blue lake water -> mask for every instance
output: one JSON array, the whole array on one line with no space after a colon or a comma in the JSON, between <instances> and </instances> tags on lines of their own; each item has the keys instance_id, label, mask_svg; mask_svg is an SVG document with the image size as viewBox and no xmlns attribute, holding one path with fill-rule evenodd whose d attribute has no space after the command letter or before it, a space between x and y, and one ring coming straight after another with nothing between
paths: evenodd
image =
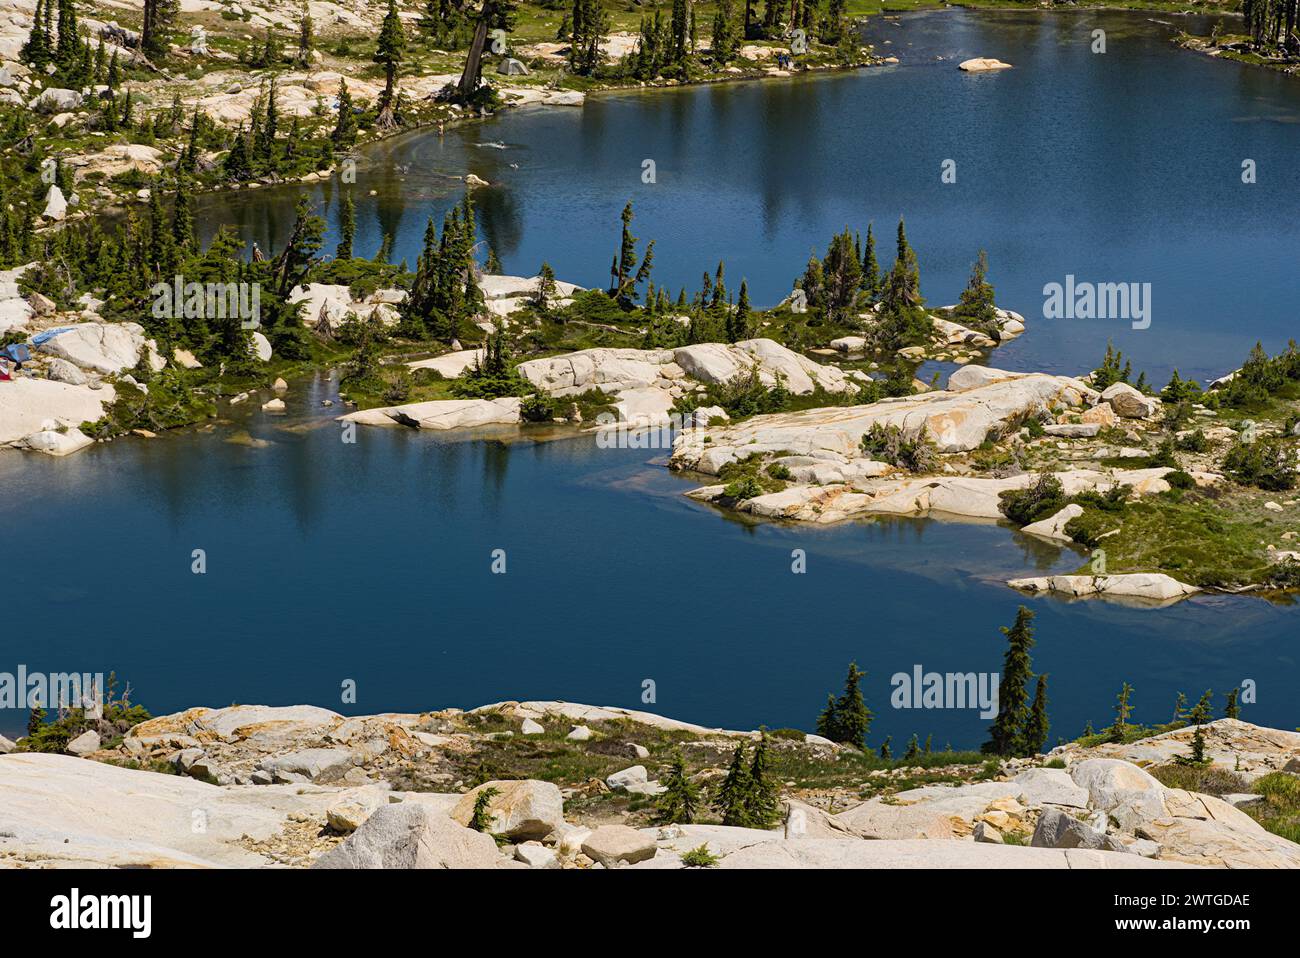
<instances>
[{"instance_id":1,"label":"blue lake water","mask_svg":"<svg viewBox=\"0 0 1300 958\"><path fill-rule=\"evenodd\" d=\"M996 354L1000 366L1075 373L1097 366L1109 338L1162 385L1174 366L1186 377L1213 378L1234 367L1258 338L1275 351L1296 333L1300 240L1300 84L1293 78L1176 49L1169 41L1172 30L1138 14L1109 12L981 13L954 10L871 22L867 33L879 53L899 55L899 65L832 75L592 97L583 108L511 112L439 135L420 131L366 151L351 189L358 208L358 251L376 251L385 232L395 235L395 259L414 263L429 214L438 222L463 187L448 177L472 172L495 185L475 193L483 232L509 271L532 276L547 259L560 277L586 286L606 283L625 201L635 202L637 236L657 240L655 281L672 289L698 289L702 272L725 258L731 287L746 277L755 303L770 306L787 294L814 247L823 252L832 233L874 221L884 262L892 260L894 227L902 214L920 259L923 294L935 305L955 302L980 247L986 248L1000 303L1027 316L1034 332ZM1150 282L1153 323L1144 331L1120 320L1044 320L1042 287L1071 275L1090 282ZM291 225L297 186L211 199L207 225L234 221L265 248L283 237ZM1013 70L966 75L955 68L960 59L985 55L1011 62ZM333 223L340 184L311 188ZM1107 53L1091 53L1091 30L1107 29ZM944 185L939 176L944 159L956 161L957 183ZM1242 160L1256 161L1257 183L1242 184ZM657 183L640 181L644 159L656 161Z\"/></svg>"},{"instance_id":2,"label":"blue lake water","mask_svg":"<svg viewBox=\"0 0 1300 958\"><path fill-rule=\"evenodd\" d=\"M347 446L319 399L333 395L323 379L294 385L285 419L242 406L215 429L100 445L65 460L0 454L0 578L12 603L0 645L0 671L117 671L155 713L201 704L309 702L351 713L471 706L507 698L553 698L645 708L713 726L812 726L828 691L837 691L849 659L866 668L873 740L933 734L936 744L979 745L987 725L972 712L896 711L887 705L893 672L999 670L1006 626L1022 600L1000 581L1033 569L1072 570L1081 559L995 526L895 520L820 528L746 524L681 497L690 486L643 451L598 449L590 438L537 442L535 432L465 440L398 430L364 430ZM685 285L725 256L732 279L746 276L760 304L783 296L803 260L836 229L874 219L888 248L897 213L906 215L931 301L954 300L977 248L987 246L1001 302L1030 316L1030 332L997 354L999 365L1077 371L1093 364L1110 336L1145 367L1205 375L1227 369L1257 337L1276 348L1294 327L1300 83L1177 51L1144 18L1105 14L1046 16L949 12L872 25L879 48L904 58L898 67L814 79L592 98L584 109L507 114L470 129L393 140L368 154L357 184L363 250L391 230L412 262L425 217L457 199L444 173L472 171L499 185L479 193L484 228L509 271L532 273L545 257L564 279L601 283L624 200L636 200L638 235L657 239L657 280ZM1035 668L1049 673L1053 738L1107 722L1120 683L1133 683L1139 721L1166 719L1176 695L1258 681L1259 700L1244 717L1290 728L1299 681L1296 610L1245 598L1202 597L1162 611L1037 599ZM1070 273L1097 280L1153 282L1154 323L1141 333L1119 323L1037 320L1042 285ZM234 222L265 246L287 228L294 191L271 189L210 202L204 223ZM994 55L1017 66L998 75L962 76L953 61ZM1088 32L1099 18L1109 29L1109 53L1088 53ZM243 428L271 445L256 449L224 441ZM1240 158L1257 159L1260 183L1240 184ZM958 184L939 184L942 159L958 160ZM641 159L657 159L659 183L640 184ZM13 735L25 716L0 711L0 730ZM791 574L791 550L807 550L808 573ZM191 550L206 550L208 573L191 574ZM507 574L490 573L492 550L506 550ZM339 701L344 680L358 682L356 705ZM642 703L643 680L655 682L656 702Z\"/></svg>"}]
</instances>

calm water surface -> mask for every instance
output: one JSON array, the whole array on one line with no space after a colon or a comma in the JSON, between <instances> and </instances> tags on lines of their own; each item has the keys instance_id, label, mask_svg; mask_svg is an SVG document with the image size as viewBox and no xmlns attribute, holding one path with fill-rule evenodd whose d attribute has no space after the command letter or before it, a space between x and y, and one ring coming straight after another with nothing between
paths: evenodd
<instances>
[{"instance_id":1,"label":"calm water surface","mask_svg":"<svg viewBox=\"0 0 1300 958\"><path fill-rule=\"evenodd\" d=\"M373 428L347 446L319 400L334 395L328 381L295 383L287 418L240 406L216 428L98 446L67 460L0 455L0 574L15 609L0 641L0 670L118 671L155 712L234 702L313 703L353 713L474 705L506 698L552 698L640 707L643 679L657 683L655 711L716 726L809 726L852 658L870 673L865 690L877 717L871 740L934 733L936 744L978 745L986 726L971 712L901 712L887 706L894 671L996 671L1018 599L1000 580L1032 570L1069 571L1082 559L993 525L892 521L816 528L745 524L680 496L690 485L643 452L599 450L590 438L548 442L512 431L472 440ZM472 171L499 185L479 193L484 227L509 271L532 273L546 257L562 277L596 285L608 262L623 201L636 200L638 235L657 238L657 280L686 285L722 257L764 303L781 297L810 249L839 227L874 219L887 239L900 211L920 252L925 292L934 302L955 299L976 249L988 247L1001 300L1031 317L1031 332L999 353L999 364L1075 371L1091 364L1109 336L1152 371L1175 365L1199 375L1223 370L1258 337L1277 347L1293 328L1300 83L1175 51L1142 17L948 14L873 25L875 42L903 58L901 66L828 78L595 98L583 109L508 114L467 130L390 141L371 154L358 182L363 250L391 230L412 262L424 220L457 198L448 174ZM1245 717L1290 728L1300 679L1295 609L1215 596L1156 611L1038 599L1036 669L1050 673L1053 737L1105 722L1120 683L1134 684L1139 720L1165 719L1177 695L1257 680L1261 697ZM1153 327L1134 333L1116 323L1035 321L1042 284L1065 276L1154 283ZM294 190L221 198L205 223L234 222L264 245L287 229ZM951 61L993 55L1017 66L998 75L962 76ZM1092 56L1085 39L1097 22L1109 29L1110 53ZM1258 160L1261 182L1244 188L1237 176L1243 156ZM958 160L958 185L939 185L939 163ZM660 183L643 187L640 162L656 158ZM508 574L490 574L491 550L506 549ZM194 548L207 550L208 574L190 574ZM355 707L338 701L345 679L359 683ZM808 574L790 573L794 548L807 550ZM0 711L0 730L13 735L24 716ZM229 443L242 429L269 445Z\"/></svg>"}]
</instances>

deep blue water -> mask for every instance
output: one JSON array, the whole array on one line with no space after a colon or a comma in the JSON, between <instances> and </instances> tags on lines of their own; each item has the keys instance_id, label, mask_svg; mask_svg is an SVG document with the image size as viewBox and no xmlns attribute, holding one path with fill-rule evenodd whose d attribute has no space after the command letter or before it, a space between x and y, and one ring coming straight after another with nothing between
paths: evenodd
<instances>
[{"instance_id":1,"label":"deep blue water","mask_svg":"<svg viewBox=\"0 0 1300 958\"><path fill-rule=\"evenodd\" d=\"M979 744L985 724L969 712L900 712L888 708L889 675L902 670L996 671L1019 597L999 581L1034 568L1066 569L1081 561L996 526L897 521L818 528L744 524L679 495L691 485L637 451L598 449L590 438L547 442L450 440L405 430L360 429L356 445L343 444L319 383L294 385L290 418L277 420L251 408L213 434L190 432L96 446L69 459L0 455L0 526L6 530L2 581L12 605L0 671L117 671L156 714L201 704L309 702L353 713L466 706L509 698L550 698L638 707L644 678L657 683L655 711L712 725L808 727L852 658L870 673L865 688L881 735L935 734L936 743ZM1225 689L1249 677L1260 683L1260 702L1246 714L1262 722L1295 725L1296 613L1253 599L1202 598L1161 612L1035 599L1039 637L1034 666L1050 674L1055 731L1076 734L1088 719L1101 726L1121 681L1134 684L1140 719L1163 719L1179 690ZM242 427L274 444L257 450L223 441ZM359 683L355 707L339 701L344 679ZM791 549L807 552L807 573L791 573ZM490 573L492 550L506 549L506 574ZM25 716L0 711L0 728L15 732ZM191 573L193 549L206 550L207 574Z\"/></svg>"},{"instance_id":2,"label":"deep blue water","mask_svg":"<svg viewBox=\"0 0 1300 958\"><path fill-rule=\"evenodd\" d=\"M1234 367L1258 338L1275 351L1296 333L1300 236L1300 85L1295 78L1181 51L1168 42L1172 30L1138 14L1109 12L985 13L952 10L871 23L867 32L879 53L899 55L900 65L833 75L590 97L584 108L517 111L439 135L422 131L367 150L353 187L359 218L358 251L374 251L386 231L396 235L396 257L415 262L427 216L437 221L462 188L448 176L473 172L495 185L475 192L483 232L509 271L533 276L546 259L562 278L585 285L602 285L619 238L619 212L629 199L636 205L635 234L656 241L656 283L695 290L703 273L725 258L731 288L744 276L757 305L771 305L787 294L813 248L823 251L832 233L875 221L882 260L891 261L896 220L903 215L920 260L923 294L935 305L955 302L980 247L986 248L1000 303L1027 316L1035 332L996 354L1000 366L1077 373L1096 366L1110 338L1161 384L1177 366L1185 377L1213 378ZM1120 320L1043 320L1043 286L1069 274L1086 281L1152 283L1152 325L1141 331ZM299 186L214 198L207 223L237 222L265 248L287 232ZM979 54L1001 58L1016 68L998 73L963 74L955 63ZM332 223L339 192L331 184L312 189ZM1107 29L1107 53L1091 53L1091 30ZM1242 184L1242 160L1256 160L1258 182ZM956 160L957 183L939 180L943 160ZM657 183L641 183L643 159L656 161Z\"/></svg>"},{"instance_id":3,"label":"deep blue water","mask_svg":"<svg viewBox=\"0 0 1300 958\"><path fill-rule=\"evenodd\" d=\"M471 706L507 698L546 698L641 707L709 725L809 727L853 658L870 673L864 689L877 716L871 742L934 733L936 744L978 745L986 725L971 712L896 712L887 705L894 671L996 671L1019 598L1000 581L1036 568L1070 570L1081 560L994 526L895 521L818 528L744 524L680 496L689 485L640 452L597 449L592 441L455 441L410 431L360 430L356 446L341 443L320 381L293 387L288 420L241 406L232 426L98 446L65 460L0 454L0 574L10 609L0 641L0 670L117 671L155 713L232 702L313 703L353 713ZM760 304L783 296L810 249L836 229L874 219L887 249L897 213L906 214L931 301L955 299L977 248L987 246L1001 301L1029 315L1031 332L998 353L997 364L1074 371L1091 366L1109 336L1148 368L1204 375L1226 369L1258 338L1280 346L1294 325L1300 82L1177 51L1143 18L1108 15L974 15L955 11L871 27L905 63L852 75L590 99L585 109L506 114L475 128L393 140L374 151L358 182L362 249L378 246L381 218L412 262L424 218L457 199L442 173L470 170L499 185L479 193L484 228L509 270L531 273L545 257L563 278L599 284L617 236L617 211L635 198L638 235L657 239L657 280L687 285L725 256L732 281L746 275ZM1053 738L1105 723L1120 683L1133 683L1139 721L1166 719L1177 695L1256 680L1260 699L1244 717L1289 728L1296 724L1298 612L1255 600L1211 597L1156 611L1037 599L1036 669L1049 672ZM1042 284L1065 276L1153 282L1155 318L1145 333L1114 323L1035 320ZM235 222L264 244L287 227L294 190L269 190L216 200L205 223ZM969 55L995 55L1017 66L998 75L962 76L952 63ZM1086 35L1099 16L1110 30L1110 53L1089 54ZM237 427L274 443L256 450L222 441ZM1237 173L1243 155L1259 161L1260 183L1244 188ZM958 159L958 185L940 185L939 162ZM644 157L658 160L659 184L640 185ZM490 574L490 552L505 548L508 573ZM808 574L790 573L794 548L808 551ZM15 733L25 716L0 711L0 731ZM207 575L189 572L194 548L207 550ZM356 705L339 702L344 680L358 681ZM657 701L641 703L642 680L656 682ZM506 151L472 145L502 139Z\"/></svg>"}]
</instances>

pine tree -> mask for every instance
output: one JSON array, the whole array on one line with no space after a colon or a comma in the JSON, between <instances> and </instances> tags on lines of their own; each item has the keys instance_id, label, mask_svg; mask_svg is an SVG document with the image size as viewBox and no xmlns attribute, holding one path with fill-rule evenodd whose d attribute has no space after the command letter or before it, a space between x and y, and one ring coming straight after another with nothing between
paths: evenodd
<instances>
[{"instance_id":1,"label":"pine tree","mask_svg":"<svg viewBox=\"0 0 1300 958\"><path fill-rule=\"evenodd\" d=\"M1019 752L1029 715L1027 683L1032 674L1030 651L1034 644L1032 621L1035 613L1020 605L1013 627L999 627L1008 642L999 689L999 711L990 728L990 740L981 748L985 753L1002 756L1012 756Z\"/></svg>"},{"instance_id":2,"label":"pine tree","mask_svg":"<svg viewBox=\"0 0 1300 958\"><path fill-rule=\"evenodd\" d=\"M1189 765L1203 765L1208 764L1205 754L1205 748L1206 744L1203 726L1210 718L1212 709L1213 691L1207 690L1189 714L1189 719L1195 724L1195 731L1192 739L1190 756L1176 758L1177 763Z\"/></svg>"},{"instance_id":3,"label":"pine tree","mask_svg":"<svg viewBox=\"0 0 1300 958\"><path fill-rule=\"evenodd\" d=\"M903 757L903 761L914 761L921 753L919 740L917 735L913 733Z\"/></svg>"},{"instance_id":4,"label":"pine tree","mask_svg":"<svg viewBox=\"0 0 1300 958\"><path fill-rule=\"evenodd\" d=\"M1117 717L1107 731L1110 742L1123 742L1129 728L1129 719L1133 710L1130 700L1134 689L1125 681L1118 696L1115 711Z\"/></svg>"},{"instance_id":5,"label":"pine tree","mask_svg":"<svg viewBox=\"0 0 1300 958\"><path fill-rule=\"evenodd\" d=\"M750 766L747 762L744 742L737 744L727 774L722 783L716 796L715 805L721 816L723 825L742 827L750 827L749 808L752 783Z\"/></svg>"},{"instance_id":6,"label":"pine tree","mask_svg":"<svg viewBox=\"0 0 1300 958\"><path fill-rule=\"evenodd\" d=\"M1226 701L1224 713L1224 718L1235 719L1239 719L1240 715L1240 707L1238 701L1239 693L1239 689L1233 687L1226 695Z\"/></svg>"},{"instance_id":7,"label":"pine tree","mask_svg":"<svg viewBox=\"0 0 1300 958\"><path fill-rule=\"evenodd\" d=\"M350 191L346 191L343 196L340 206L339 226L340 238L335 251L335 258L339 260L351 259L353 255L353 247L356 226L355 215L355 205Z\"/></svg>"},{"instance_id":8,"label":"pine tree","mask_svg":"<svg viewBox=\"0 0 1300 958\"><path fill-rule=\"evenodd\" d=\"M149 60L156 60L166 56L168 49L168 34L173 26L179 9L179 0L144 0L140 50Z\"/></svg>"},{"instance_id":9,"label":"pine tree","mask_svg":"<svg viewBox=\"0 0 1300 958\"><path fill-rule=\"evenodd\" d=\"M980 250L970 276L967 287L963 291L953 314L959 323L997 339L999 332L993 287L987 282L987 256L985 250Z\"/></svg>"},{"instance_id":10,"label":"pine tree","mask_svg":"<svg viewBox=\"0 0 1300 958\"><path fill-rule=\"evenodd\" d=\"M534 298L534 307L543 312L549 309L550 300L555 297L556 289L554 272L548 262L543 262L539 274L538 286Z\"/></svg>"},{"instance_id":11,"label":"pine tree","mask_svg":"<svg viewBox=\"0 0 1300 958\"><path fill-rule=\"evenodd\" d=\"M742 279L735 308L728 313L726 327L728 341L732 343L748 338L751 319L751 309L746 280Z\"/></svg>"},{"instance_id":12,"label":"pine tree","mask_svg":"<svg viewBox=\"0 0 1300 958\"><path fill-rule=\"evenodd\" d=\"M574 0L569 61L572 72L581 75L592 75L601 62L600 44L608 29L608 18L603 9L600 0Z\"/></svg>"},{"instance_id":13,"label":"pine tree","mask_svg":"<svg viewBox=\"0 0 1300 958\"><path fill-rule=\"evenodd\" d=\"M309 66L314 39L313 24L308 5L304 3L301 11L297 53L295 63L300 67Z\"/></svg>"},{"instance_id":14,"label":"pine tree","mask_svg":"<svg viewBox=\"0 0 1300 958\"><path fill-rule=\"evenodd\" d=\"M469 825L471 829L479 832L488 833L493 823L493 817L489 810L490 804L499 792L497 788L489 785L476 795Z\"/></svg>"},{"instance_id":15,"label":"pine tree","mask_svg":"<svg viewBox=\"0 0 1300 958\"><path fill-rule=\"evenodd\" d=\"M338 93L338 115L335 127L331 134L331 139L336 150L343 151L349 150L355 143L357 135L357 123L354 111L354 105L347 86L346 78L341 78Z\"/></svg>"},{"instance_id":16,"label":"pine tree","mask_svg":"<svg viewBox=\"0 0 1300 958\"><path fill-rule=\"evenodd\" d=\"M868 303L874 305L879 299L882 288L882 280L876 252L873 225L869 222L862 264L862 274L861 289L866 295Z\"/></svg>"},{"instance_id":17,"label":"pine tree","mask_svg":"<svg viewBox=\"0 0 1300 958\"><path fill-rule=\"evenodd\" d=\"M244 182L251 178L252 172L247 136L242 126L237 130L231 149L223 161L223 171L227 180L234 182Z\"/></svg>"},{"instance_id":18,"label":"pine tree","mask_svg":"<svg viewBox=\"0 0 1300 958\"><path fill-rule=\"evenodd\" d=\"M1180 691L1177 696L1172 721L1176 722L1185 723L1188 709L1188 701L1184 692Z\"/></svg>"},{"instance_id":19,"label":"pine tree","mask_svg":"<svg viewBox=\"0 0 1300 958\"><path fill-rule=\"evenodd\" d=\"M886 736L879 749L879 757L885 761L892 761L892 752L891 748L892 736Z\"/></svg>"},{"instance_id":20,"label":"pine tree","mask_svg":"<svg viewBox=\"0 0 1300 958\"><path fill-rule=\"evenodd\" d=\"M828 696L827 705L818 720L816 733L832 741L865 750L866 742L873 716L865 704L860 688L861 680L866 674L858 669L855 661L849 664L843 693L838 699Z\"/></svg>"},{"instance_id":21,"label":"pine tree","mask_svg":"<svg viewBox=\"0 0 1300 958\"><path fill-rule=\"evenodd\" d=\"M662 781L665 790L656 801L656 821L661 824L693 824L699 809L699 796L697 787L689 779L681 749L676 749L673 754L668 773Z\"/></svg>"},{"instance_id":22,"label":"pine tree","mask_svg":"<svg viewBox=\"0 0 1300 958\"><path fill-rule=\"evenodd\" d=\"M1047 713L1047 674L1038 675L1034 698L1025 727L1021 750L1022 754L1032 756L1041 753L1047 743L1050 725Z\"/></svg>"},{"instance_id":23,"label":"pine tree","mask_svg":"<svg viewBox=\"0 0 1300 958\"><path fill-rule=\"evenodd\" d=\"M760 741L756 744L749 775L750 787L746 803L746 816L749 823L748 827L757 828L770 828L780 819L780 808L778 786L768 778L768 737L765 729L760 729Z\"/></svg>"},{"instance_id":24,"label":"pine tree","mask_svg":"<svg viewBox=\"0 0 1300 958\"><path fill-rule=\"evenodd\" d=\"M39 71L52 60L52 39L46 31L46 15L49 5L55 0L37 0L33 18L33 24L27 39L20 52L21 58Z\"/></svg>"},{"instance_id":25,"label":"pine tree","mask_svg":"<svg viewBox=\"0 0 1300 958\"><path fill-rule=\"evenodd\" d=\"M115 48L110 58L105 80L106 85L110 91L115 91L120 84L121 80L118 59L118 52Z\"/></svg>"},{"instance_id":26,"label":"pine tree","mask_svg":"<svg viewBox=\"0 0 1300 958\"><path fill-rule=\"evenodd\" d=\"M389 0L388 11L383 20L375 54L373 60L383 65L385 70L385 87L379 99L379 110L375 124L381 129L390 129L397 125L396 108L396 85L398 65L403 61L406 41L405 35L394 0Z\"/></svg>"},{"instance_id":27,"label":"pine tree","mask_svg":"<svg viewBox=\"0 0 1300 958\"><path fill-rule=\"evenodd\" d=\"M715 65L725 65L736 56L738 46L737 41L732 0L720 0L712 23L711 44L710 52Z\"/></svg>"}]
</instances>

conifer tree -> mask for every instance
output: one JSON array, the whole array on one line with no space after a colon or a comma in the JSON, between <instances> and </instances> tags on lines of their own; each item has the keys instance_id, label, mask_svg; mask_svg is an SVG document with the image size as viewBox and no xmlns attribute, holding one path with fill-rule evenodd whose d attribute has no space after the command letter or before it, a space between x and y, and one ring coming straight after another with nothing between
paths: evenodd
<instances>
[{"instance_id":1,"label":"conifer tree","mask_svg":"<svg viewBox=\"0 0 1300 958\"><path fill-rule=\"evenodd\" d=\"M750 765L746 761L746 752L744 743L737 743L727 774L720 787L714 804L721 816L723 825L742 827L750 827L749 808L752 782Z\"/></svg>"},{"instance_id":2,"label":"conifer tree","mask_svg":"<svg viewBox=\"0 0 1300 958\"><path fill-rule=\"evenodd\" d=\"M168 50L168 35L174 24L179 8L179 0L144 0L143 17L141 35L141 51L149 60L156 60L165 56Z\"/></svg>"},{"instance_id":3,"label":"conifer tree","mask_svg":"<svg viewBox=\"0 0 1300 958\"><path fill-rule=\"evenodd\" d=\"M1198 766L1208 764L1205 754L1205 738L1203 726L1210 718L1212 709L1213 691L1207 690L1189 714L1189 718L1195 726L1195 731L1192 739L1190 755L1176 758L1176 761L1182 764Z\"/></svg>"},{"instance_id":4,"label":"conifer tree","mask_svg":"<svg viewBox=\"0 0 1300 958\"><path fill-rule=\"evenodd\" d=\"M987 256L985 250L980 250L966 287L962 292L954 313L959 323L997 339L999 332L993 287L987 282Z\"/></svg>"},{"instance_id":5,"label":"conifer tree","mask_svg":"<svg viewBox=\"0 0 1300 958\"><path fill-rule=\"evenodd\" d=\"M1133 710L1130 700L1134 689L1125 681L1118 696L1115 711L1116 716L1114 721L1107 731L1110 742L1123 742L1129 728L1129 719Z\"/></svg>"},{"instance_id":6,"label":"conifer tree","mask_svg":"<svg viewBox=\"0 0 1300 958\"><path fill-rule=\"evenodd\" d=\"M243 182L251 178L252 172L247 135L241 125L237 131L231 148L223 162L223 171L227 180L234 182Z\"/></svg>"},{"instance_id":7,"label":"conifer tree","mask_svg":"<svg viewBox=\"0 0 1300 958\"><path fill-rule=\"evenodd\" d=\"M817 734L837 743L850 745L859 749L866 749L866 738L874 716L865 704L860 687L861 679L867 674L858 669L856 662L851 662L848 668L843 692L839 698L828 697L827 707L818 719Z\"/></svg>"},{"instance_id":8,"label":"conifer tree","mask_svg":"<svg viewBox=\"0 0 1300 958\"><path fill-rule=\"evenodd\" d=\"M1047 674L1038 674L1034 698L1024 730L1021 752L1025 755L1032 756L1041 753L1047 742L1050 726L1047 711Z\"/></svg>"},{"instance_id":9,"label":"conifer tree","mask_svg":"<svg viewBox=\"0 0 1300 958\"><path fill-rule=\"evenodd\" d=\"M999 711L990 728L990 740L981 748L985 753L1002 756L1018 755L1029 716L1027 683L1032 674L1030 651L1034 644L1032 621L1035 613L1020 605L1013 627L999 627L1008 642L999 689Z\"/></svg>"},{"instance_id":10,"label":"conifer tree","mask_svg":"<svg viewBox=\"0 0 1300 958\"><path fill-rule=\"evenodd\" d=\"M390 129L397 125L396 108L396 85L398 65L403 61L406 42L405 35L394 0L389 0L388 11L382 22L374 61L383 65L385 72L385 87L379 99L379 110L375 124L381 129Z\"/></svg>"},{"instance_id":11,"label":"conifer tree","mask_svg":"<svg viewBox=\"0 0 1300 958\"><path fill-rule=\"evenodd\" d=\"M911 761L916 759L921 754L919 740L917 735L913 733L903 757L903 761Z\"/></svg>"},{"instance_id":12,"label":"conifer tree","mask_svg":"<svg viewBox=\"0 0 1300 958\"><path fill-rule=\"evenodd\" d=\"M118 52L115 48L109 60L105 83L110 91L115 91L121 82L118 60Z\"/></svg>"},{"instance_id":13,"label":"conifer tree","mask_svg":"<svg viewBox=\"0 0 1300 958\"><path fill-rule=\"evenodd\" d=\"M314 39L314 28L308 5L305 1L301 9L297 52L295 62L298 67L307 67L310 62Z\"/></svg>"},{"instance_id":14,"label":"conifer tree","mask_svg":"<svg viewBox=\"0 0 1300 958\"><path fill-rule=\"evenodd\" d=\"M338 115L335 127L331 134L331 138L335 149L341 151L347 151L355 144L357 133L357 123L354 111L354 105L347 86L346 78L341 78L338 93Z\"/></svg>"},{"instance_id":15,"label":"conifer tree","mask_svg":"<svg viewBox=\"0 0 1300 958\"><path fill-rule=\"evenodd\" d=\"M539 310L544 312L549 309L550 301L555 296L556 288L554 272L548 262L543 262L539 274L538 287L534 296L534 306Z\"/></svg>"},{"instance_id":16,"label":"conifer tree","mask_svg":"<svg viewBox=\"0 0 1300 958\"><path fill-rule=\"evenodd\" d=\"M1188 701L1184 692L1180 691L1177 696L1172 721L1177 722L1185 723L1188 710Z\"/></svg>"},{"instance_id":17,"label":"conifer tree","mask_svg":"<svg viewBox=\"0 0 1300 958\"><path fill-rule=\"evenodd\" d=\"M52 40L47 31L47 13L49 6L55 0L37 0L33 18L33 23L26 41L20 51L21 58L39 71L43 69L47 63L51 62L52 52Z\"/></svg>"},{"instance_id":18,"label":"conifer tree","mask_svg":"<svg viewBox=\"0 0 1300 958\"><path fill-rule=\"evenodd\" d=\"M879 757L883 760L888 761L892 761L892 752L891 748L892 736L886 736L879 749Z\"/></svg>"},{"instance_id":19,"label":"conifer tree","mask_svg":"<svg viewBox=\"0 0 1300 958\"><path fill-rule=\"evenodd\" d=\"M1238 702L1239 692L1239 688L1232 688L1226 695L1226 702L1224 712L1224 717L1231 719L1239 719L1240 715L1240 707Z\"/></svg>"},{"instance_id":20,"label":"conifer tree","mask_svg":"<svg viewBox=\"0 0 1300 958\"><path fill-rule=\"evenodd\" d=\"M679 747L674 751L668 773L662 780L665 790L656 801L656 821L661 824L693 824L699 809L699 799L698 788L690 781L682 753Z\"/></svg>"},{"instance_id":21,"label":"conifer tree","mask_svg":"<svg viewBox=\"0 0 1300 958\"><path fill-rule=\"evenodd\" d=\"M335 252L335 258L339 260L352 259L356 225L355 216L355 207L351 192L347 191L343 195L340 207L340 217L339 221L340 239Z\"/></svg>"},{"instance_id":22,"label":"conifer tree","mask_svg":"<svg viewBox=\"0 0 1300 958\"><path fill-rule=\"evenodd\" d=\"M882 280L876 252L873 225L869 222L867 232L865 248L863 255L861 288L866 295L868 303L874 305L879 299L882 289Z\"/></svg>"},{"instance_id":23,"label":"conifer tree","mask_svg":"<svg viewBox=\"0 0 1300 958\"><path fill-rule=\"evenodd\" d=\"M570 69L578 75L592 75L601 62L600 44L608 29L608 18L601 5L601 0L574 0L571 22L571 40L569 58Z\"/></svg>"},{"instance_id":24,"label":"conifer tree","mask_svg":"<svg viewBox=\"0 0 1300 958\"><path fill-rule=\"evenodd\" d=\"M770 780L768 768L768 752L769 744L766 729L760 729L760 739L756 745L749 775L750 787L746 803L746 815L750 828L769 828L776 824L780 816L779 794L777 784Z\"/></svg>"},{"instance_id":25,"label":"conifer tree","mask_svg":"<svg viewBox=\"0 0 1300 958\"><path fill-rule=\"evenodd\" d=\"M749 298L746 280L742 279L735 308L728 313L726 327L728 341L732 343L748 338L752 313Z\"/></svg>"}]
</instances>

